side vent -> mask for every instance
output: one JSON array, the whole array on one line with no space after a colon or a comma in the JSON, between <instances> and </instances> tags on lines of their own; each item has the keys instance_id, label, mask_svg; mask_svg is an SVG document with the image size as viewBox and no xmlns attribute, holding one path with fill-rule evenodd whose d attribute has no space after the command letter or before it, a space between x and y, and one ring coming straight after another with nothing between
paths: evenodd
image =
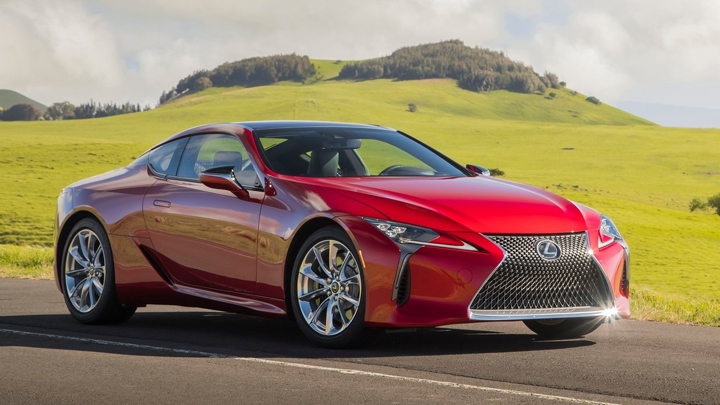
<instances>
[{"instance_id":1,"label":"side vent","mask_svg":"<svg viewBox=\"0 0 720 405\"><path fill-rule=\"evenodd\" d=\"M160 265L160 261L155 254L150 251L147 247L141 245L139 247L146 259L158 274L166 283L170 285L174 285L174 283L163 269L164 268Z\"/></svg>"},{"instance_id":2,"label":"side vent","mask_svg":"<svg viewBox=\"0 0 720 405\"><path fill-rule=\"evenodd\" d=\"M410 290L411 276L410 271L409 260L405 262L405 263L401 271L402 272L400 278L398 286L398 293L396 302L398 307L400 307L406 303L410 297Z\"/></svg>"},{"instance_id":3,"label":"side vent","mask_svg":"<svg viewBox=\"0 0 720 405\"><path fill-rule=\"evenodd\" d=\"M630 282L627 269L627 263L626 263L623 268L622 282L621 287L621 293L624 297L629 298L629 294Z\"/></svg>"}]
</instances>

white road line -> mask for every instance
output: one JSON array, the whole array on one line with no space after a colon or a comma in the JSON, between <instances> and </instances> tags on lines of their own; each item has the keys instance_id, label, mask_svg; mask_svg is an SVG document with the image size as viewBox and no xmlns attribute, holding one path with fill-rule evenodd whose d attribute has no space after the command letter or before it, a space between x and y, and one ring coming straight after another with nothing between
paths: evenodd
<instances>
[{"instance_id":1,"label":"white road line","mask_svg":"<svg viewBox=\"0 0 720 405\"><path fill-rule=\"evenodd\" d=\"M383 378L396 380L464 389L498 393L529 397L573 403L603 405L618 405L618 404L551 395L515 390L488 387L466 384L420 378L395 375L358 370L319 366L305 364L255 358L246 358L236 357L232 359L260 363L272 364L298 368L318 370L335 372L343 374L349 374Z\"/></svg>"},{"instance_id":2,"label":"white road line","mask_svg":"<svg viewBox=\"0 0 720 405\"><path fill-rule=\"evenodd\" d=\"M224 358L247 362L267 364L296 368L334 372L342 374L356 375L389 379L400 381L441 386L447 387L528 397L556 401L583 404L606 405L619 405L617 404L567 397L543 394L525 391L487 387L475 385L388 374L372 372L360 370L329 367L251 357L239 357L207 352L163 347L87 338L21 331L0 328L0 333L13 334L27 336L35 336L70 341L131 348L198 356L210 358Z\"/></svg>"},{"instance_id":3,"label":"white road line","mask_svg":"<svg viewBox=\"0 0 720 405\"><path fill-rule=\"evenodd\" d=\"M95 339L50 334L4 329L0 328L0 333L4 333L28 336L36 336L85 343L92 343L101 345L105 345L125 347L166 352L171 352L180 354L193 355L202 357L217 358L236 358L233 356L229 356L213 353L199 351L180 349L162 347L156 346L137 344Z\"/></svg>"}]
</instances>

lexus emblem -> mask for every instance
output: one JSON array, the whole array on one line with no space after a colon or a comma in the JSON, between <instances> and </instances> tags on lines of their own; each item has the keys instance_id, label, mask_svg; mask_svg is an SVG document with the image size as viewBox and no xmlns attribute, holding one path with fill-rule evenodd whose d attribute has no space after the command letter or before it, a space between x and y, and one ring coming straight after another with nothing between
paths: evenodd
<instances>
[{"instance_id":1,"label":"lexus emblem","mask_svg":"<svg viewBox=\"0 0 720 405\"><path fill-rule=\"evenodd\" d=\"M550 240L543 240L537 243L537 251L542 258L546 260L553 260L559 258L561 253L560 247L554 242Z\"/></svg>"}]
</instances>

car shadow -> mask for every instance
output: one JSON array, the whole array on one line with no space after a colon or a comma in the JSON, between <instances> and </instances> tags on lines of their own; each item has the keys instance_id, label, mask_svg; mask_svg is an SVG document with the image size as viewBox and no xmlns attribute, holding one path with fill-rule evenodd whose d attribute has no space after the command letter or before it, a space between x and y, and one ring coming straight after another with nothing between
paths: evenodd
<instances>
[{"instance_id":1,"label":"car shadow","mask_svg":"<svg viewBox=\"0 0 720 405\"><path fill-rule=\"evenodd\" d=\"M475 325L471 328L435 328L379 333L371 342L358 349L326 349L315 346L306 339L294 322L218 312L154 312L144 311L137 314L126 323L119 325L85 325L77 323L69 314L0 316L0 346L18 346L51 349L75 350L145 356L208 357L201 352L233 357L249 356L268 358L356 359L371 358L434 356L560 350L595 345L594 341L583 339L558 341L544 340L531 332L496 332L490 324L487 331ZM122 342L121 346L100 341ZM173 350L159 350L151 347L173 348ZM51 335L70 336L61 340ZM20 332L5 332L1 330L15 330Z\"/></svg>"}]
</instances>

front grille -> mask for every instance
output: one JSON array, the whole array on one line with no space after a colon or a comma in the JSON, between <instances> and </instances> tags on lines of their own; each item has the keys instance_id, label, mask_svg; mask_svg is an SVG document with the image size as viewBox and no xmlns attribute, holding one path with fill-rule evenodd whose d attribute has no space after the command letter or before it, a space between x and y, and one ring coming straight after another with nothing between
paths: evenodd
<instances>
[{"instance_id":1,"label":"front grille","mask_svg":"<svg viewBox=\"0 0 720 405\"><path fill-rule=\"evenodd\" d=\"M504 236L486 236L505 251L506 257L477 293L469 309L476 310L511 310L588 307L607 307L612 304L612 294L603 271L591 256L585 233L560 235ZM546 260L538 253L537 244L544 240L554 241L560 248L560 256L553 260Z\"/></svg>"}]
</instances>

